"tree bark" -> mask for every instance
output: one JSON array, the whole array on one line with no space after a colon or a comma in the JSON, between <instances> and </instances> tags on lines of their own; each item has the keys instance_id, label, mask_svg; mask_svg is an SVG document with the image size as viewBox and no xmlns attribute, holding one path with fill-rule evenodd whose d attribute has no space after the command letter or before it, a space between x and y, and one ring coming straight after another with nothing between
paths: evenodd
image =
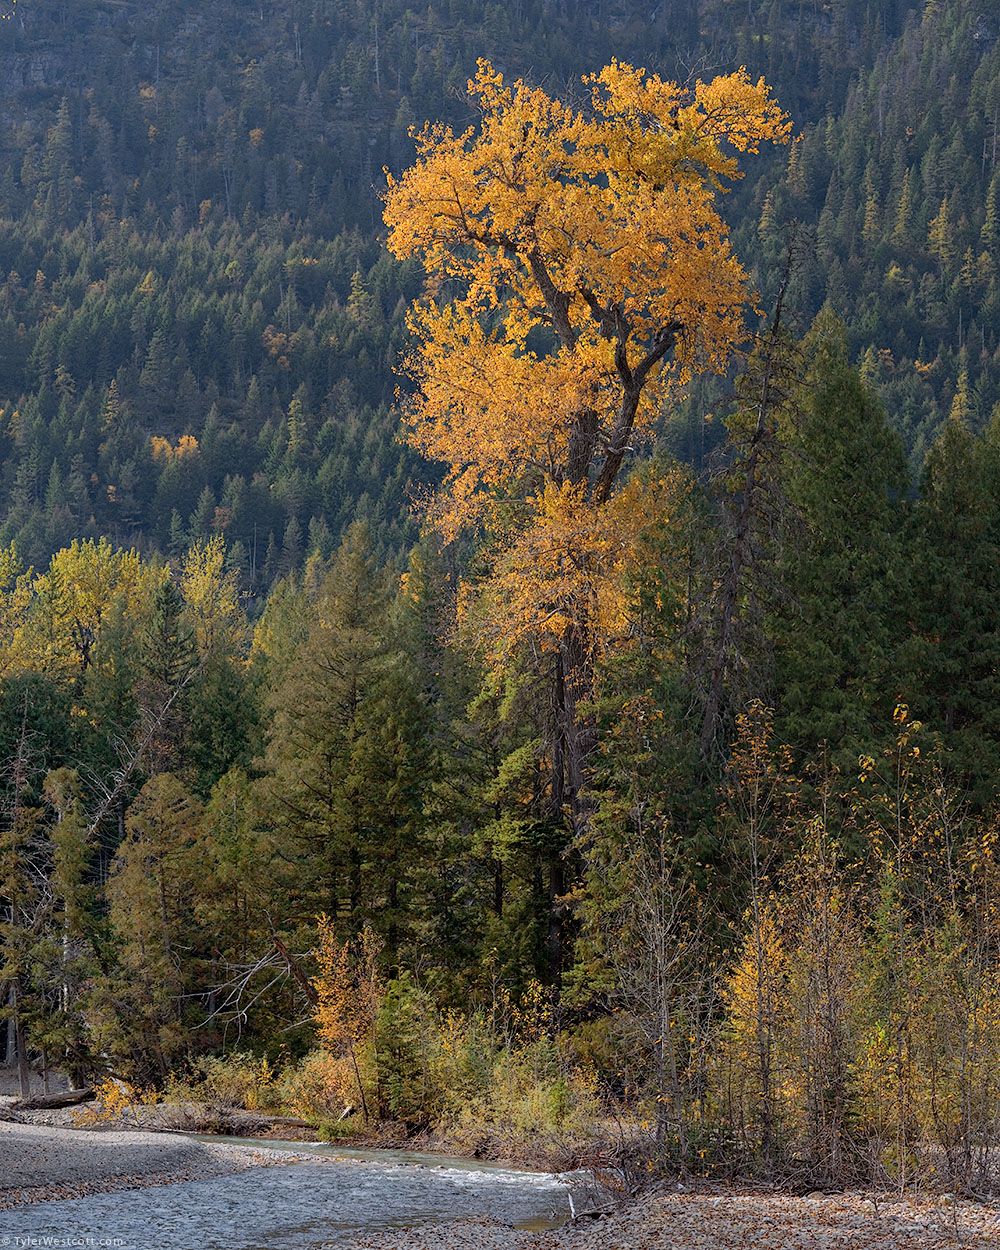
<instances>
[{"instance_id":1,"label":"tree bark","mask_svg":"<svg viewBox=\"0 0 1000 1250\"><path fill-rule=\"evenodd\" d=\"M22 1019L19 1010L19 1000L16 983L11 983L11 1001L13 1013L16 1053L17 1051L17 1066L21 1099L27 1099L30 1095L30 1074L27 1060L26 1045Z\"/></svg>"}]
</instances>

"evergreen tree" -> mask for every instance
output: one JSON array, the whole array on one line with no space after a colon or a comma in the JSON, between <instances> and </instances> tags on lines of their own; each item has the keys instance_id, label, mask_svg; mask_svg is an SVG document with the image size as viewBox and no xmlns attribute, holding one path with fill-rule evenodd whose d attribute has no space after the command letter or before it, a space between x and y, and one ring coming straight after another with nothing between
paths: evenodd
<instances>
[{"instance_id":1,"label":"evergreen tree","mask_svg":"<svg viewBox=\"0 0 1000 1250\"><path fill-rule=\"evenodd\" d=\"M151 777L130 807L126 819L126 838L115 856L107 886L109 919L116 946L116 962L97 988L97 1000L103 1012L107 1043L125 1066L143 1078L165 1077L170 1067L192 1044L191 1028L199 1014L192 993L201 988L197 944L194 940L193 897L199 875L198 830L202 808L177 778L168 773Z\"/></svg>"},{"instance_id":2,"label":"evergreen tree","mask_svg":"<svg viewBox=\"0 0 1000 1250\"><path fill-rule=\"evenodd\" d=\"M798 516L785 541L782 566L787 599L774 618L777 688L780 693L778 739L810 753L822 742L828 743L834 758L853 768L861 748L872 742L891 715L897 657L905 626L906 579L901 539L906 470L899 438L887 426L879 402L849 363L844 328L827 312L818 318L804 345L808 369L790 410L785 491Z\"/></svg>"},{"instance_id":3,"label":"evergreen tree","mask_svg":"<svg viewBox=\"0 0 1000 1250\"><path fill-rule=\"evenodd\" d=\"M994 422L978 440L955 415L945 425L928 454L922 474L920 496L912 518L913 667L907 675L906 696L914 715L940 734L952 753L952 763L979 803L992 799L997 789L996 753L1000 734L1000 672L996 659L1000 636L1000 515L997 491L1000 486L1000 434Z\"/></svg>"},{"instance_id":4,"label":"evergreen tree","mask_svg":"<svg viewBox=\"0 0 1000 1250\"><path fill-rule=\"evenodd\" d=\"M318 593L307 637L267 696L268 742L263 761L274 821L283 832L287 853L300 865L304 875L299 888L310 898L313 915L323 910L340 921L351 934L359 932L372 900L366 892L365 847L359 833L357 788L348 784L352 753L360 737L362 718L374 690L386 648L383 623L388 598L374 571L367 528L357 524L349 530Z\"/></svg>"}]
</instances>

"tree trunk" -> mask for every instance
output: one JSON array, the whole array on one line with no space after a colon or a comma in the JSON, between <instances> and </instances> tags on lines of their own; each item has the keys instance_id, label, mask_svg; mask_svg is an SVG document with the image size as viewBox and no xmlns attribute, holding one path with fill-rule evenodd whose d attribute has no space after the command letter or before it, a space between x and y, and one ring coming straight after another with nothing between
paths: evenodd
<instances>
[{"instance_id":1,"label":"tree trunk","mask_svg":"<svg viewBox=\"0 0 1000 1250\"><path fill-rule=\"evenodd\" d=\"M586 786L589 763L597 742L596 728L590 716L582 717L579 712L579 704L590 699L593 693L593 666L587 654L583 629L578 625L568 628L562 640L556 668L556 702L557 732L561 734L563 744L562 757L564 780L560 795L560 816L563 803L568 803L573 838L572 847L578 851L585 846L592 812L592 804Z\"/></svg>"},{"instance_id":2,"label":"tree trunk","mask_svg":"<svg viewBox=\"0 0 1000 1250\"><path fill-rule=\"evenodd\" d=\"M15 1023L13 1013L7 1015L5 1035L5 1049L4 1066L11 1066L15 1060L16 1054L16 1044ZM5 987L6 991L6 998L8 1005L12 1006L14 1001L14 988L12 983L8 983Z\"/></svg>"},{"instance_id":3,"label":"tree trunk","mask_svg":"<svg viewBox=\"0 0 1000 1250\"><path fill-rule=\"evenodd\" d=\"M20 1093L21 1100L27 1099L30 1095L30 1078L23 1025L19 1010L19 1003L16 983L11 983L11 1000L12 1007Z\"/></svg>"},{"instance_id":4,"label":"tree trunk","mask_svg":"<svg viewBox=\"0 0 1000 1250\"><path fill-rule=\"evenodd\" d=\"M592 668L587 655L581 627L572 625L566 632L555 658L553 677L553 731L551 797L551 809L554 826L564 828L568 835L565 844L550 851L547 858L548 894L548 923L546 954L550 978L557 987L560 983L566 955L567 888L579 873L588 838L592 807L586 786L589 761L596 744L596 729L591 720L580 716L578 706L592 695Z\"/></svg>"},{"instance_id":5,"label":"tree trunk","mask_svg":"<svg viewBox=\"0 0 1000 1250\"><path fill-rule=\"evenodd\" d=\"M742 447L739 488L727 507L732 527L728 559L716 602L716 634L710 660L700 742L702 759L707 765L719 752L719 736L722 725L727 674L739 664L737 642L747 580L758 558L758 536L763 524L762 516L770 484L767 480L770 470L766 463L777 445L777 430L773 408L784 398L777 383L784 368L781 317L794 254L794 239L788 250L785 267L769 334L764 347L753 431Z\"/></svg>"},{"instance_id":6,"label":"tree trunk","mask_svg":"<svg viewBox=\"0 0 1000 1250\"><path fill-rule=\"evenodd\" d=\"M52 1109L75 1105L88 1100L94 1097L94 1090L89 1085L81 1089L63 1091L59 1093L35 1096L14 1104L14 1110L37 1110Z\"/></svg>"}]
</instances>

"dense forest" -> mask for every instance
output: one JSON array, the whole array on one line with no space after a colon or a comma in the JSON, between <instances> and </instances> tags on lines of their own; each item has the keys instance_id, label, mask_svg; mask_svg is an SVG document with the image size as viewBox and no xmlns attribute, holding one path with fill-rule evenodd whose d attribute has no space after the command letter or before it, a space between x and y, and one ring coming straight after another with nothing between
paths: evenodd
<instances>
[{"instance_id":1,"label":"dense forest","mask_svg":"<svg viewBox=\"0 0 1000 1250\"><path fill-rule=\"evenodd\" d=\"M237 1099L309 1118L329 1133L348 1104L347 1132L381 1120L450 1133L466 1150L600 1154L600 1135L617 1116L634 1156L659 1167L908 1183L940 1171L974 1191L993 1166L1000 1078L1000 30L965 0L665 4L458 0L417 13L394 2L17 0L0 21L0 1055L152 1091ZM559 171L582 221L586 197L631 179L630 231L661 204L665 184L692 203L690 255L728 280L686 296L683 317L650 280L648 307L658 313L644 359L632 358L625 299L602 306L588 287L592 342L552 295L539 252L518 270L518 231L455 237L444 247L418 171L461 156L441 129L419 139L425 118L501 141L506 82L523 75L535 117L561 98L590 126L609 156L579 176L582 119ZM738 121L725 133L741 159L687 148L666 179L649 178L629 157L615 166L581 76L608 69L606 118L671 151L696 132L697 108L731 107ZM588 395L620 384L622 417L605 438L578 421L566 444L537 431L559 353L588 352ZM642 127L629 64L688 85L676 98L664 87L671 126ZM488 380L485 400L456 397L470 359ZM496 243L489 283L471 254ZM758 76L793 125L753 93Z\"/></svg>"},{"instance_id":2,"label":"dense forest","mask_svg":"<svg viewBox=\"0 0 1000 1250\"><path fill-rule=\"evenodd\" d=\"M907 388L904 426L913 447L937 428L933 413L951 402L964 366L970 406L983 422L991 411L990 345L972 311L989 293L987 201L993 162L980 162L998 67L990 30L956 4L921 16L904 5L769 6L749 15L726 3L661 5L654 19L634 5L451 5L419 15L397 4L144 5L22 0L0 29L4 108L0 148L0 315L5 346L0 368L3 540L38 567L75 536L100 537L176 556L191 541L222 532L246 590L259 593L317 549L326 557L352 519L367 518L383 555L400 557L416 538L410 502L435 472L395 441L393 364L405 340L401 314L420 283L411 264L393 263L380 246L382 166L399 170L413 156L407 128L428 118L468 121L463 89L479 55L580 95L580 75L618 56L676 79L745 65L765 76L803 134L786 175L783 151L752 170L730 207L739 255L754 269L765 299L772 298L786 220L836 223L805 250L796 303L804 331L827 297L850 325L854 356L872 346L876 384ZM688 461L705 449L704 413L719 397L702 396L670 421L675 451ZM890 343L870 339L885 317L871 303L876 288L896 312L898 282L922 301ZM928 235L944 196L953 215L945 273ZM865 100L887 97L895 80L890 130L872 123L855 76L864 70ZM892 230L906 170L911 218L904 247ZM866 228L856 193L869 170L879 211ZM975 287L963 286L968 247L974 244ZM927 121L930 99L951 130ZM870 264L873 230L879 235L879 265Z\"/></svg>"}]
</instances>

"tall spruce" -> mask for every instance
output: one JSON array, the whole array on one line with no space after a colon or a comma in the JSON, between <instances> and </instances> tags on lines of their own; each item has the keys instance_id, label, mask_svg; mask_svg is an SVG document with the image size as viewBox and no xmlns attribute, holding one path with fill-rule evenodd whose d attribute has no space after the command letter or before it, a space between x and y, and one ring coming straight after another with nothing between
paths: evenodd
<instances>
[{"instance_id":1,"label":"tall spruce","mask_svg":"<svg viewBox=\"0 0 1000 1250\"><path fill-rule=\"evenodd\" d=\"M961 784L969 786L979 804L993 798L997 791L997 749L1000 742L1000 607L1000 503L1000 430L996 421L977 439L957 415L948 420L928 454L921 479L920 497L912 519L912 570L913 668L907 675L906 696L914 714L942 736Z\"/></svg>"},{"instance_id":2,"label":"tall spruce","mask_svg":"<svg viewBox=\"0 0 1000 1250\"><path fill-rule=\"evenodd\" d=\"M899 437L888 427L881 405L850 363L844 326L826 310L817 319L804 344L807 365L804 380L789 409L786 492L798 518L787 534L781 561L787 596L773 616L778 706L777 738L809 753L828 742L835 761L855 766L859 751L888 724L896 694L894 672L906 619L906 573L901 540L906 469Z\"/></svg>"}]
</instances>

